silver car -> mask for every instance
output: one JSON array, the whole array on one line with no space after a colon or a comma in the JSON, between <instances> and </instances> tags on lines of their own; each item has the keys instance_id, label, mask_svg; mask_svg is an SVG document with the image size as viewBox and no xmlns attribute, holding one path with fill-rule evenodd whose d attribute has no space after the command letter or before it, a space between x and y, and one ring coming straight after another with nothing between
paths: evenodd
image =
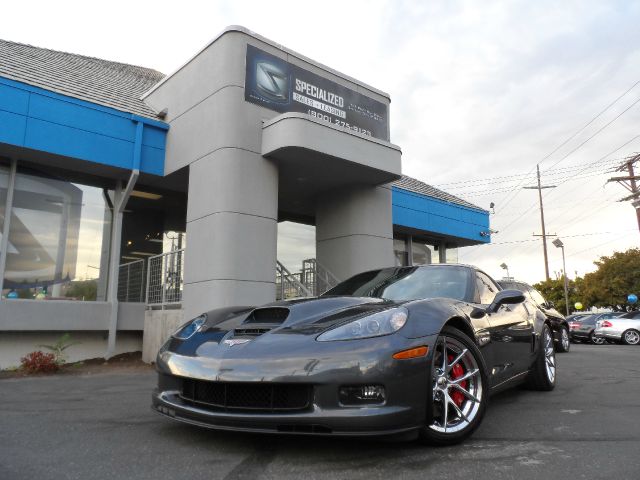
<instances>
[{"instance_id":1,"label":"silver car","mask_svg":"<svg viewBox=\"0 0 640 480\"><path fill-rule=\"evenodd\" d=\"M604 338L609 340L620 341L625 344L630 345L636 345L640 344L640 311L630 312L618 318L613 318L597 321L594 333L595 337Z\"/></svg>"}]
</instances>

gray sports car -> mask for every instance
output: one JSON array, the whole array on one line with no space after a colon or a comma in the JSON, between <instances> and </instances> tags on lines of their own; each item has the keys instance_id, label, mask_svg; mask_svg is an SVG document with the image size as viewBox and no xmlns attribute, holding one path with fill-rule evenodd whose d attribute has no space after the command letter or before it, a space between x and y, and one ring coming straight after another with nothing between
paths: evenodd
<instances>
[{"instance_id":1,"label":"gray sports car","mask_svg":"<svg viewBox=\"0 0 640 480\"><path fill-rule=\"evenodd\" d=\"M261 307L233 307L209 311L183 325L166 343L157 355L158 387L151 396L154 411L183 422L223 430L300 434L375 436L384 435L418 436L427 443L445 445L459 442L472 433L482 420L490 393L524 382L533 389L552 390L557 379L553 337L547 319L536 309L527 308L521 291L503 290L488 275L472 266L440 264L426 266L389 268L362 273L343 282L320 297L277 302Z\"/></svg>"}]
</instances>

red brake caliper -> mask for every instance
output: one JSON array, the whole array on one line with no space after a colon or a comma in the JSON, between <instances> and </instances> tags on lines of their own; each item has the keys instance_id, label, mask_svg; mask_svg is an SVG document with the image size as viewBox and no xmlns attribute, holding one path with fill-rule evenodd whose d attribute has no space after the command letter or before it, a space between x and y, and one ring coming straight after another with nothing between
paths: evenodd
<instances>
[{"instance_id":1,"label":"red brake caliper","mask_svg":"<svg viewBox=\"0 0 640 480\"><path fill-rule=\"evenodd\" d=\"M454 388L453 391L450 391L450 395L452 399L458 407L461 407L464 401L465 397L463 393L458 390ZM463 376L465 372L461 364L457 362L451 369L451 379L454 380ZM468 386L466 380L460 382L461 387L466 390ZM448 354L448 361L450 362L454 359L454 355Z\"/></svg>"}]
</instances>

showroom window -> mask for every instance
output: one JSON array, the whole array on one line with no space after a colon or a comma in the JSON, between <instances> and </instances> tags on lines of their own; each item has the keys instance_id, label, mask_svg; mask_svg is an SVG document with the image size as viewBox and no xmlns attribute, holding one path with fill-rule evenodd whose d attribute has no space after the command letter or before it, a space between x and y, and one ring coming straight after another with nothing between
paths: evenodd
<instances>
[{"instance_id":1,"label":"showroom window","mask_svg":"<svg viewBox=\"0 0 640 480\"><path fill-rule=\"evenodd\" d=\"M414 237L412 240L412 265L419 265L436 263L440 263L439 253L439 249L437 245L434 245L418 238Z\"/></svg>"},{"instance_id":2,"label":"showroom window","mask_svg":"<svg viewBox=\"0 0 640 480\"><path fill-rule=\"evenodd\" d=\"M82 300L95 300L101 283L106 277L106 264L100 265L104 261L102 247L105 230L109 227L101 188L80 184L49 176L33 170L19 168L16 178L9 234L2 296L32 299L54 298ZM0 177L0 186L6 176L6 171Z\"/></svg>"},{"instance_id":3,"label":"showroom window","mask_svg":"<svg viewBox=\"0 0 640 480\"><path fill-rule=\"evenodd\" d=\"M395 266L405 266L409 265L409 241L411 240L403 236L394 236L393 241L393 245L395 261Z\"/></svg>"},{"instance_id":4,"label":"showroom window","mask_svg":"<svg viewBox=\"0 0 640 480\"><path fill-rule=\"evenodd\" d=\"M1 164L0 165L0 240L1 242L4 223L4 219L6 206L6 201L8 190L9 168Z\"/></svg>"}]
</instances>

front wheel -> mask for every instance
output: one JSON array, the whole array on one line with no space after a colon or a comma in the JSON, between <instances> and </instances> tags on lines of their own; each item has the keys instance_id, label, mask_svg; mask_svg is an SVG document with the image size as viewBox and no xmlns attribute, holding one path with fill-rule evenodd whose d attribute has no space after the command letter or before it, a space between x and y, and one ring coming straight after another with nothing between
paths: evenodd
<instances>
[{"instance_id":1,"label":"front wheel","mask_svg":"<svg viewBox=\"0 0 640 480\"><path fill-rule=\"evenodd\" d=\"M421 440L432 445L452 445L464 441L479 425L484 415L488 401L489 387L484 361L478 348L470 338L459 330L445 326L438 337L432 355L430 397L427 407L426 424L421 431Z\"/></svg>"},{"instance_id":2,"label":"front wheel","mask_svg":"<svg viewBox=\"0 0 640 480\"><path fill-rule=\"evenodd\" d=\"M633 329L629 329L629 330L624 331L621 338L622 338L623 343L627 344L628 345L636 345L640 344L640 333L637 331Z\"/></svg>"},{"instance_id":3,"label":"front wheel","mask_svg":"<svg viewBox=\"0 0 640 480\"><path fill-rule=\"evenodd\" d=\"M598 337L591 333L589 338L591 343L595 344L596 345L603 345L606 341L604 337Z\"/></svg>"},{"instance_id":4,"label":"front wheel","mask_svg":"<svg viewBox=\"0 0 640 480\"><path fill-rule=\"evenodd\" d=\"M559 337L556 350L558 352L565 353L570 350L570 340L568 331L566 327L560 327Z\"/></svg>"},{"instance_id":5,"label":"front wheel","mask_svg":"<svg viewBox=\"0 0 640 480\"><path fill-rule=\"evenodd\" d=\"M555 352L552 334L549 326L545 324L542 330L539 345L539 350L536 359L527 379L527 386L535 390L547 391L554 390L556 383L556 365Z\"/></svg>"}]
</instances>

